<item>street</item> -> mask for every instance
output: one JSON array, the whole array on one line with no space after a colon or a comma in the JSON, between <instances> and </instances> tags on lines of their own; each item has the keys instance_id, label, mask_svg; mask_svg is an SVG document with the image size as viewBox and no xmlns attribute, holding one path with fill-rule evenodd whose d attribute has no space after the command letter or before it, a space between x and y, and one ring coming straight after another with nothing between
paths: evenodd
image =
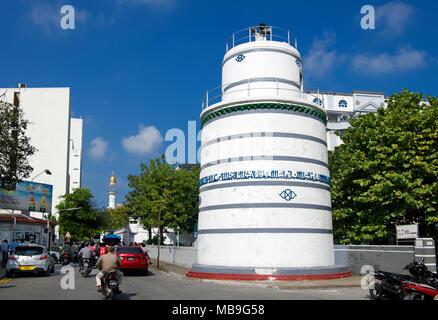
<instances>
[{"instance_id":1,"label":"street","mask_svg":"<svg viewBox=\"0 0 438 320\"><path fill-rule=\"evenodd\" d=\"M127 275L123 277L123 282L120 288L124 292L116 299L123 300L369 300L368 292L359 287L331 289L309 289L287 290L273 288L252 284L242 284L220 281L198 280L178 277L151 267L149 276ZM61 273L61 265L56 265L55 272L48 277L29 275L15 275L11 278L5 278L0 281L0 300L103 300L104 296L96 291L95 277L97 268L87 278L83 278L78 271L78 266L74 264L74 289L63 289L61 285L63 277L67 277L68 273Z\"/></svg>"}]
</instances>

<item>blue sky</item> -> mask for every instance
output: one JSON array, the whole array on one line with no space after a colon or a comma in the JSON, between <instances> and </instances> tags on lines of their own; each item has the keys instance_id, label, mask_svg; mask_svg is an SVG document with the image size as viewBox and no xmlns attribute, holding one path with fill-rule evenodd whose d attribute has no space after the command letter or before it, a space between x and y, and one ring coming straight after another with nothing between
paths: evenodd
<instances>
[{"instance_id":1,"label":"blue sky","mask_svg":"<svg viewBox=\"0 0 438 320\"><path fill-rule=\"evenodd\" d=\"M410 90L438 96L438 28L436 23L438 15L438 2L429 0L411 1L298 1L130 0L2 0L2 17L0 25L2 31L0 57L2 63L0 87L16 87L20 81L31 87L71 87L72 116L84 118L83 165L83 187L91 188L99 206L106 206L109 176L115 170L118 184L117 202L122 202L128 190L127 175L139 173L139 164L163 153L172 142L165 141L166 132L176 127L188 134L187 121L196 121L198 131L201 102L207 90L221 84L221 65L227 39L236 31L262 22L291 30L298 40L298 47L303 59L304 81L307 85L330 91L366 90L384 92L388 95L399 92L405 87ZM375 30L362 30L360 23L363 16L360 12L363 5L371 5L375 8L376 22ZM60 22L64 15L60 12L63 5L71 5L75 10L75 30L61 29Z\"/></svg>"}]
</instances>

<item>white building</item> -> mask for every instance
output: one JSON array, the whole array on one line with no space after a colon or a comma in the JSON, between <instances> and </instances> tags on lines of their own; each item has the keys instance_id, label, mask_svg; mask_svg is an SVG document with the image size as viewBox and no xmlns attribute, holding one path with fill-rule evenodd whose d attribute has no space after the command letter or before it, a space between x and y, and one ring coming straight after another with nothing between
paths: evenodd
<instances>
[{"instance_id":1,"label":"white building","mask_svg":"<svg viewBox=\"0 0 438 320\"><path fill-rule=\"evenodd\" d=\"M72 193L74 189L82 187L82 148L83 126L83 120L81 119L71 118L70 127L70 138L69 171L69 192Z\"/></svg>"},{"instance_id":2,"label":"white building","mask_svg":"<svg viewBox=\"0 0 438 320\"><path fill-rule=\"evenodd\" d=\"M351 93L329 92L304 90L304 92L310 94L315 95L313 102L317 103L324 107L327 114L327 142L328 150L333 151L334 148L342 144L342 139L335 134L336 131L342 132L341 133L350 127L349 120L361 114L370 113L377 113L377 109L381 107L387 108L386 98L383 92L359 91L354 91Z\"/></svg>"},{"instance_id":3,"label":"white building","mask_svg":"<svg viewBox=\"0 0 438 320\"><path fill-rule=\"evenodd\" d=\"M70 88L66 87L54 88L29 88L24 84L19 84L18 88L0 88L0 99L20 107L23 111L24 117L29 123L26 134L30 137L30 142L37 150L30 160L33 171L27 180L52 185L53 189L52 200L52 212L57 218L58 214L56 207L61 201L60 196L67 194L72 189L69 183L69 172L73 173L70 181L80 186L82 143L82 119L71 119L71 103ZM38 212L22 212L32 217L41 219L46 218L45 214ZM73 157L69 157L72 151ZM50 171L48 175L46 170Z\"/></svg>"}]
</instances>

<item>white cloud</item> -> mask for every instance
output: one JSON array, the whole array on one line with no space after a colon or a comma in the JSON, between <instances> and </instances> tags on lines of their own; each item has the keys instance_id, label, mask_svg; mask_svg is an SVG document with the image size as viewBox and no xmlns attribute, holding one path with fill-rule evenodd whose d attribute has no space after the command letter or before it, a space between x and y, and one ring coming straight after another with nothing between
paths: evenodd
<instances>
[{"instance_id":1,"label":"white cloud","mask_svg":"<svg viewBox=\"0 0 438 320\"><path fill-rule=\"evenodd\" d=\"M91 147L88 149L88 153L91 157L92 159L97 160L104 159L107 155L107 154L109 143L100 137L97 137L90 142Z\"/></svg>"},{"instance_id":2,"label":"white cloud","mask_svg":"<svg viewBox=\"0 0 438 320\"><path fill-rule=\"evenodd\" d=\"M336 41L336 34L328 32L324 32L323 39L314 38L312 45L307 55L303 59L303 64L304 74L308 77L312 79L320 79L327 75L336 65L343 63L346 59L346 55L341 54L334 50L330 48Z\"/></svg>"},{"instance_id":3,"label":"white cloud","mask_svg":"<svg viewBox=\"0 0 438 320\"><path fill-rule=\"evenodd\" d=\"M377 6L375 11L376 19L376 29L382 31L382 33L388 36L396 36L401 35L410 22L412 22L412 17L415 11L413 7L403 2L397 1L393 1L378 7Z\"/></svg>"},{"instance_id":4,"label":"white cloud","mask_svg":"<svg viewBox=\"0 0 438 320\"><path fill-rule=\"evenodd\" d=\"M123 139L122 144L125 150L130 153L140 155L150 155L158 151L162 143L163 139L160 132L153 126L145 127L141 124L139 127L139 133L135 136L131 136Z\"/></svg>"},{"instance_id":5,"label":"white cloud","mask_svg":"<svg viewBox=\"0 0 438 320\"><path fill-rule=\"evenodd\" d=\"M36 1L32 3L28 17L30 22L48 32L52 30L56 30L63 31L63 30L60 26L61 19L66 14L62 14L61 11L63 4L59 3L51 3L44 1ZM77 6L73 5L73 7L75 10L75 27L76 29L84 25L90 16L90 13L85 10L80 10Z\"/></svg>"},{"instance_id":6,"label":"white cloud","mask_svg":"<svg viewBox=\"0 0 438 320\"><path fill-rule=\"evenodd\" d=\"M374 55L359 54L351 59L351 66L354 71L369 74L387 74L408 71L418 69L425 66L427 63L427 54L426 52L414 49L410 45L406 45L399 48L397 52L393 55L385 53Z\"/></svg>"}]
</instances>

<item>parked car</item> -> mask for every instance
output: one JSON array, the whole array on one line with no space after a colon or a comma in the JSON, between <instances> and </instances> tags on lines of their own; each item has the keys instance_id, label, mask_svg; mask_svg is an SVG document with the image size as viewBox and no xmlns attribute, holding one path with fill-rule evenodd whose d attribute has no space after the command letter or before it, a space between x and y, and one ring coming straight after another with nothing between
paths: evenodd
<instances>
[{"instance_id":1,"label":"parked car","mask_svg":"<svg viewBox=\"0 0 438 320\"><path fill-rule=\"evenodd\" d=\"M8 277L15 273L26 273L43 274L47 276L54 271L54 263L53 259L45 247L37 245L30 246L28 245L19 245L15 250L10 256L6 266L6 270Z\"/></svg>"},{"instance_id":2,"label":"parked car","mask_svg":"<svg viewBox=\"0 0 438 320\"><path fill-rule=\"evenodd\" d=\"M60 260L60 252L58 251L49 251L50 256L53 258L55 264L59 262L58 261Z\"/></svg>"},{"instance_id":3,"label":"parked car","mask_svg":"<svg viewBox=\"0 0 438 320\"><path fill-rule=\"evenodd\" d=\"M122 247L117 247L117 254L121 259L122 264L119 268L123 273L133 271L139 272L147 276L148 274L148 258L140 247L129 247L126 246Z\"/></svg>"}]
</instances>

